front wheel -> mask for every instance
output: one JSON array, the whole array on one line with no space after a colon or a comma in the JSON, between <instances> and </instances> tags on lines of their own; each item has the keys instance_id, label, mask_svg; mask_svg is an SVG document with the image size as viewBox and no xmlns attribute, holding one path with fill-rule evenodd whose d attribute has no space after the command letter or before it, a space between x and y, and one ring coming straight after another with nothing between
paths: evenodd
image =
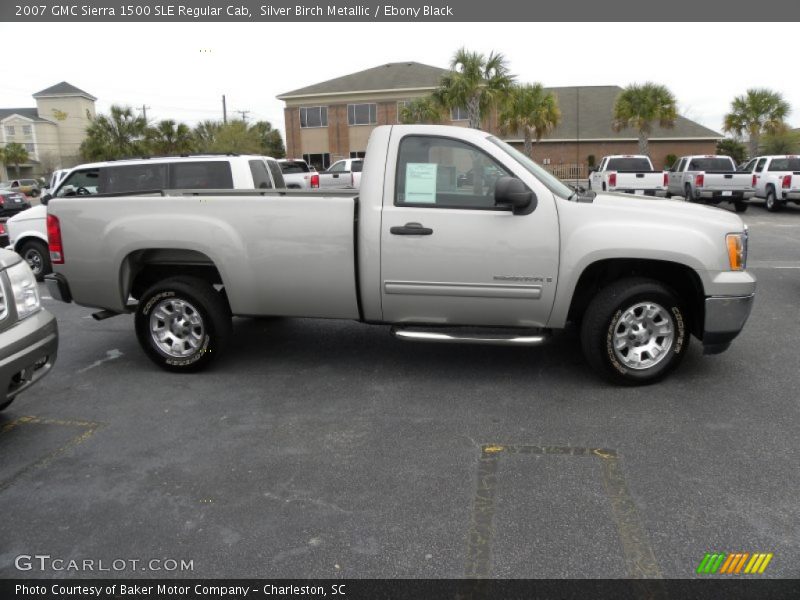
<instances>
[{"instance_id":1,"label":"front wheel","mask_svg":"<svg viewBox=\"0 0 800 600\"><path fill-rule=\"evenodd\" d=\"M585 312L581 328L581 339L584 355L596 372L613 383L621 385L644 385L654 383L662 379L680 363L688 347L688 321L686 312L676 295L668 288L658 281L642 278L630 278L618 281L601 290L596 296Z\"/></svg>"},{"instance_id":2,"label":"front wheel","mask_svg":"<svg viewBox=\"0 0 800 600\"><path fill-rule=\"evenodd\" d=\"M52 272L52 268L48 249L46 244L39 240L31 240L24 243L21 247L19 251L20 256L28 263L37 281L44 281L44 276Z\"/></svg>"},{"instance_id":3,"label":"front wheel","mask_svg":"<svg viewBox=\"0 0 800 600\"><path fill-rule=\"evenodd\" d=\"M163 369L178 372L192 372L204 369L221 354L230 335L232 326L230 312L223 296L204 280L192 277L174 277L156 283L143 294L136 312L135 325L138 339L147 356Z\"/></svg>"}]
</instances>

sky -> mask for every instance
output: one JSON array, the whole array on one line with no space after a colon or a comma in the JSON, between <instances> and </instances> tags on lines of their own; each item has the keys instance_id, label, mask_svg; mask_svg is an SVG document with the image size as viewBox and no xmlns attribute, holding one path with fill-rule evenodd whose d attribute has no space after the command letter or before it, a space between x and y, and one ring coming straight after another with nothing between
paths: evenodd
<instances>
[{"instance_id":1,"label":"sky","mask_svg":"<svg viewBox=\"0 0 800 600\"><path fill-rule=\"evenodd\" d=\"M793 61L764 59L796 56L797 25L793 23L760 24L758 28L769 32L769 48L755 46L752 24L588 23L366 23L45 23L27 26L23 53L0 63L0 108L35 106L31 94L64 80L98 97L97 110L105 113L112 104L146 107L149 121L170 118L192 124L205 119L222 119L221 95L226 94L229 118L240 116L236 111L248 111L247 120L267 120L284 132L283 103L275 98L277 94L389 62L414 61L446 68L458 47L485 52L503 52L519 82L540 82L547 86L631 84L650 80L668 86L677 97L681 114L719 132L732 99L752 87L767 87L782 93L793 108L788 123L800 128L800 81ZM15 25L1 23L0 39L16 39ZM31 43L31 31L39 43Z\"/></svg>"}]
</instances>

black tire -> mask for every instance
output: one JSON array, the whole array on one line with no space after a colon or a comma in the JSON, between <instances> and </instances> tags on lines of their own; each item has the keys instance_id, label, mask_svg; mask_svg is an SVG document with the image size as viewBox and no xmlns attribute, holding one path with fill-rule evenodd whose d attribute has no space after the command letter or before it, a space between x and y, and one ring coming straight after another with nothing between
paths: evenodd
<instances>
[{"instance_id":1,"label":"black tire","mask_svg":"<svg viewBox=\"0 0 800 600\"><path fill-rule=\"evenodd\" d=\"M603 192L607 191L607 187L605 181L602 185L602 190Z\"/></svg>"},{"instance_id":2,"label":"black tire","mask_svg":"<svg viewBox=\"0 0 800 600\"><path fill-rule=\"evenodd\" d=\"M38 282L44 281L44 276L52 272L52 267L49 254L49 250L46 244L40 240L29 240L22 244L19 251L20 256L28 263Z\"/></svg>"},{"instance_id":3,"label":"black tire","mask_svg":"<svg viewBox=\"0 0 800 600\"><path fill-rule=\"evenodd\" d=\"M747 202L743 201L736 201L735 203L734 201L734 206L735 212L740 213L746 212L748 208L749 204Z\"/></svg>"},{"instance_id":4,"label":"black tire","mask_svg":"<svg viewBox=\"0 0 800 600\"><path fill-rule=\"evenodd\" d=\"M765 201L765 207L768 211L773 212L778 212L782 208L782 204L777 199L776 194L774 188L770 186L767 189L767 193Z\"/></svg>"},{"instance_id":5,"label":"black tire","mask_svg":"<svg viewBox=\"0 0 800 600\"><path fill-rule=\"evenodd\" d=\"M668 190L665 194L665 198L667 199L671 199L672 197L672 195Z\"/></svg>"},{"instance_id":6,"label":"black tire","mask_svg":"<svg viewBox=\"0 0 800 600\"><path fill-rule=\"evenodd\" d=\"M684 191L685 201L693 203L698 201L694 197L691 186L687 184Z\"/></svg>"},{"instance_id":7,"label":"black tire","mask_svg":"<svg viewBox=\"0 0 800 600\"><path fill-rule=\"evenodd\" d=\"M40 191L36 189L33 189L31 192L31 197L38 197L40 193Z\"/></svg>"},{"instance_id":8,"label":"black tire","mask_svg":"<svg viewBox=\"0 0 800 600\"><path fill-rule=\"evenodd\" d=\"M644 278L628 278L612 283L597 294L584 314L581 329L581 341L583 352L588 362L597 373L612 383L630 386L652 384L662 379L678 365L686 353L689 343L688 315L676 294L660 282ZM614 332L625 325L617 320L628 310L644 302L658 305L663 311L658 317L662 321L669 319L673 334L672 343L651 367L634 368L623 363L613 346ZM658 336L649 336L657 342Z\"/></svg>"},{"instance_id":9,"label":"black tire","mask_svg":"<svg viewBox=\"0 0 800 600\"><path fill-rule=\"evenodd\" d=\"M214 290L211 284L201 279L192 277L175 277L158 282L149 288L141 297L135 318L135 327L138 340L145 352L151 360L164 369L175 372L196 372L204 369L222 353L231 334L232 325L230 312L224 295ZM189 311L185 313L199 317L201 325L185 326L186 330L178 334L195 339L197 348L183 348L189 353L183 356L171 355L158 346L151 331L151 317L157 321L157 317L153 317L153 311L160 307L169 308L174 301L179 301ZM171 330L166 337L177 343L181 341ZM197 337L188 336L189 330L202 333ZM164 321L163 326L169 325Z\"/></svg>"},{"instance_id":10,"label":"black tire","mask_svg":"<svg viewBox=\"0 0 800 600\"><path fill-rule=\"evenodd\" d=\"M8 400L0 405L0 411L2 411L4 410L11 405L14 399L13 398L9 400Z\"/></svg>"}]
</instances>

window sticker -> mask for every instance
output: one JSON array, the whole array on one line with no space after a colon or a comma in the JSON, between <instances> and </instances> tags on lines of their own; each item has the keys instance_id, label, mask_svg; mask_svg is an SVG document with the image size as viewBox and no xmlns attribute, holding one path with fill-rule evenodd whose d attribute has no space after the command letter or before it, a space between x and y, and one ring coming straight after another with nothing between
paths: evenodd
<instances>
[{"instance_id":1,"label":"window sticker","mask_svg":"<svg viewBox=\"0 0 800 600\"><path fill-rule=\"evenodd\" d=\"M437 163L408 163L406 167L405 198L405 203L419 203L436 204Z\"/></svg>"}]
</instances>

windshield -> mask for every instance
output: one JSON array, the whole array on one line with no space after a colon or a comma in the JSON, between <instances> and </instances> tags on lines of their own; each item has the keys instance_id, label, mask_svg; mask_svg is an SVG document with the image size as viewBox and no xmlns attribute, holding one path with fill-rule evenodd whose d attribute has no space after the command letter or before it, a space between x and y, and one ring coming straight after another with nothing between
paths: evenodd
<instances>
[{"instance_id":1,"label":"windshield","mask_svg":"<svg viewBox=\"0 0 800 600\"><path fill-rule=\"evenodd\" d=\"M558 196L567 199L573 195L573 190L556 177L540 166L524 154L509 144L498 139L494 136L487 138L493 143L499 146L534 176L551 191Z\"/></svg>"},{"instance_id":2,"label":"windshield","mask_svg":"<svg viewBox=\"0 0 800 600\"><path fill-rule=\"evenodd\" d=\"M800 157L792 157L790 158L774 159L771 163L768 170L771 171L800 171Z\"/></svg>"},{"instance_id":3,"label":"windshield","mask_svg":"<svg viewBox=\"0 0 800 600\"><path fill-rule=\"evenodd\" d=\"M731 171L735 170L735 166L731 158L725 157L708 157L704 158L696 158L692 159L687 170L690 171Z\"/></svg>"},{"instance_id":4,"label":"windshield","mask_svg":"<svg viewBox=\"0 0 800 600\"><path fill-rule=\"evenodd\" d=\"M650 162L647 158L627 157L622 158L613 158L609 159L605 170L614 171L651 171L652 169Z\"/></svg>"}]
</instances>

